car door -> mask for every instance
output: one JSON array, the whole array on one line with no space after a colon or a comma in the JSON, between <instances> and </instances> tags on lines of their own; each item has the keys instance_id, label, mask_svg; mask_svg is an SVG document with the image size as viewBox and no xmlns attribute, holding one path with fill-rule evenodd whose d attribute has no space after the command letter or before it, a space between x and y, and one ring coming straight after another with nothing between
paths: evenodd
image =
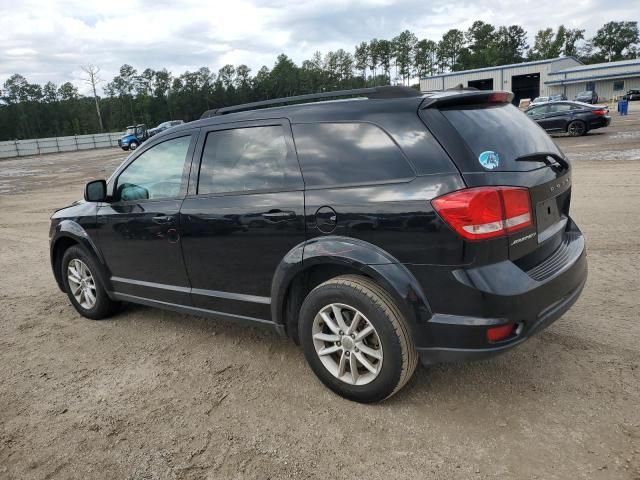
<instances>
[{"instance_id":1,"label":"car door","mask_svg":"<svg viewBox=\"0 0 640 480\"><path fill-rule=\"evenodd\" d=\"M270 320L270 290L274 272L287 253L294 247L305 240L304 219L304 186L293 143L290 125L285 119L265 121L235 123L203 129L198 144L194 168L188 194L181 208L182 243L185 262L192 287L193 306L223 313Z\"/></svg>"},{"instance_id":2,"label":"car door","mask_svg":"<svg viewBox=\"0 0 640 480\"><path fill-rule=\"evenodd\" d=\"M547 105L539 105L541 106L536 106L527 110L525 114L535 121L542 127L546 129L545 122L545 116L547 109Z\"/></svg>"},{"instance_id":3,"label":"car door","mask_svg":"<svg viewBox=\"0 0 640 480\"><path fill-rule=\"evenodd\" d=\"M110 271L112 284L115 292L122 295L152 299L170 303L190 305L190 286L182 257L179 218L179 210L187 190L191 159L197 139L197 129L175 134L140 150L108 180L111 202L102 204L98 208L97 216L99 247Z\"/></svg>"},{"instance_id":4,"label":"car door","mask_svg":"<svg viewBox=\"0 0 640 480\"><path fill-rule=\"evenodd\" d=\"M550 130L565 130L569 122L573 119L572 116L571 104L558 102L549 104L544 120L545 129Z\"/></svg>"}]
</instances>

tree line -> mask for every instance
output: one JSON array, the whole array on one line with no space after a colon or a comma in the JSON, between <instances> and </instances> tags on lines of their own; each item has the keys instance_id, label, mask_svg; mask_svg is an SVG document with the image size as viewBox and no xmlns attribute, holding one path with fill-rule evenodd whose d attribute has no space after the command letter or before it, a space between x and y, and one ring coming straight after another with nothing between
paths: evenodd
<instances>
[{"instance_id":1,"label":"tree line","mask_svg":"<svg viewBox=\"0 0 640 480\"><path fill-rule=\"evenodd\" d=\"M271 69L264 65L254 75L247 65L225 65L216 73L206 67L176 75L166 69L155 70L148 68L140 72L130 65L123 65L116 76L103 87L104 95L98 96L99 68L92 65L84 66L85 80L92 88L92 96L80 95L77 87L68 81L58 86L51 82L42 85L29 83L21 74L14 74L5 81L0 92L0 140L97 133L101 131L120 131L129 124L143 123L152 126L169 119L195 120L206 110L241 103L300 94L392 84L408 85L417 78L447 72L553 58L564 55L574 56L585 63L607 62L638 57L640 40L637 21L608 22L600 28L592 38L585 38L584 29L570 29L561 24L557 29L549 28L537 31L532 47L528 44L526 31L520 25L496 26L477 20L467 31L452 29L445 33L439 41L418 38L407 29L392 39L375 39L355 45L353 53L341 49L324 54L317 52L298 66L285 54L279 55Z\"/></svg>"}]
</instances>

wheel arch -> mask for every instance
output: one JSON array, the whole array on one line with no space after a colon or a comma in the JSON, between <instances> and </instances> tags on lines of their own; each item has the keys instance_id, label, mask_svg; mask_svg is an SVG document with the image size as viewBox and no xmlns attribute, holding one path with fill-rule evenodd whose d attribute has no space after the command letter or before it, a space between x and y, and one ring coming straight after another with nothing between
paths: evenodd
<instances>
[{"instance_id":1,"label":"wheel arch","mask_svg":"<svg viewBox=\"0 0 640 480\"><path fill-rule=\"evenodd\" d=\"M111 291L111 286L107 273L107 268L103 258L94 242L81 225L72 220L63 220L57 226L53 237L51 241L50 254L50 259L55 279L60 289L64 292L64 284L62 280L61 264L64 253L67 249L75 245L79 245L96 258L101 268L98 273L101 277L107 291Z\"/></svg>"},{"instance_id":2,"label":"wheel arch","mask_svg":"<svg viewBox=\"0 0 640 480\"><path fill-rule=\"evenodd\" d=\"M388 253L372 244L361 240L347 237L329 236L318 238L299 244L288 253L278 267L274 276L271 289L271 310L272 318L281 332L285 333L297 342L297 322L299 310L307 294L320 283L340 275L351 274L361 275L371 279L383 288L390 294L405 317L412 331L422 326L433 314L421 286L411 272Z\"/></svg>"}]
</instances>

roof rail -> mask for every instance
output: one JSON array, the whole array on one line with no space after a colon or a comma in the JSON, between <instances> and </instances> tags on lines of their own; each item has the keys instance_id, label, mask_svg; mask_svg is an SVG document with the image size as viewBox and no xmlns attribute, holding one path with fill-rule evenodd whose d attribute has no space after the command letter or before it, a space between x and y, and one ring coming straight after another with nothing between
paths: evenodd
<instances>
[{"instance_id":1,"label":"roof rail","mask_svg":"<svg viewBox=\"0 0 640 480\"><path fill-rule=\"evenodd\" d=\"M300 95L249 103L209 110L204 112L200 119L208 118L214 116L237 112L250 110L279 105L284 105L301 102L344 97L362 97L372 99L384 99L414 97L421 96L420 92L410 87L402 86L381 86L375 87L327 92Z\"/></svg>"}]
</instances>

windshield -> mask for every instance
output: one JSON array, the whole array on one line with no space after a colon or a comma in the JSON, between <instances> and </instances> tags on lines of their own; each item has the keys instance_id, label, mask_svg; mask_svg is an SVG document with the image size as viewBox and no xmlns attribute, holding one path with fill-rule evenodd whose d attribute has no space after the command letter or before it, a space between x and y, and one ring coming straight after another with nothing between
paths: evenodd
<instances>
[{"instance_id":1,"label":"windshield","mask_svg":"<svg viewBox=\"0 0 640 480\"><path fill-rule=\"evenodd\" d=\"M578 94L578 96L589 96L593 93L590 91L583 91Z\"/></svg>"},{"instance_id":2,"label":"windshield","mask_svg":"<svg viewBox=\"0 0 640 480\"><path fill-rule=\"evenodd\" d=\"M470 167L470 171L484 171L479 159L489 153L495 154L499 158L498 165L492 168L498 171L525 171L540 168L541 164L534 162L515 162L517 158L536 153L544 153L563 156L549 135L526 115L512 104L491 106L483 105L452 109L443 109L442 113L457 131L470 149L474 156L474 160Z\"/></svg>"},{"instance_id":3,"label":"windshield","mask_svg":"<svg viewBox=\"0 0 640 480\"><path fill-rule=\"evenodd\" d=\"M136 133L136 128L134 127L128 127L126 130L125 134L127 135L131 135Z\"/></svg>"},{"instance_id":4,"label":"windshield","mask_svg":"<svg viewBox=\"0 0 640 480\"><path fill-rule=\"evenodd\" d=\"M534 99L534 103L544 102L548 100L548 97L538 97Z\"/></svg>"}]
</instances>

